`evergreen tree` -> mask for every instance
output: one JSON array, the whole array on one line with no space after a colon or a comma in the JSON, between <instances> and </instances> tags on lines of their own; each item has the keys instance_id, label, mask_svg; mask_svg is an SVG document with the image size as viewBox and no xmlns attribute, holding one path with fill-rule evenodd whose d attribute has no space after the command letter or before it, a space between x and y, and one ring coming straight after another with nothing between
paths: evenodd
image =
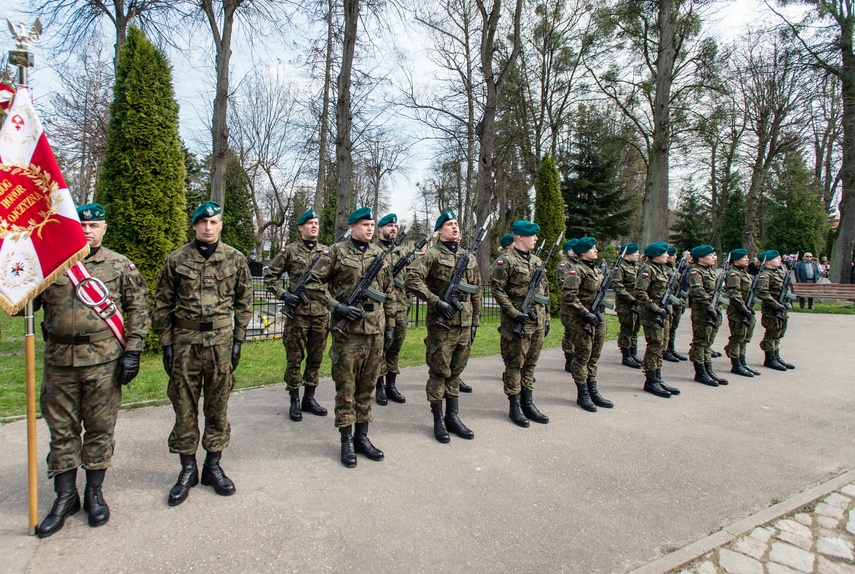
<instances>
[{"instance_id":1,"label":"evergreen tree","mask_svg":"<svg viewBox=\"0 0 855 574\"><path fill-rule=\"evenodd\" d=\"M744 192L738 188L734 188L727 198L724 205L722 222L720 233L722 253L726 253L734 249L743 247L743 232L745 216L746 200Z\"/></svg>"},{"instance_id":2,"label":"evergreen tree","mask_svg":"<svg viewBox=\"0 0 855 574\"><path fill-rule=\"evenodd\" d=\"M247 255L255 250L255 236L248 176L239 159L234 153L229 152L226 163L225 172L225 206L223 212L223 220L222 241Z\"/></svg>"},{"instance_id":3,"label":"evergreen tree","mask_svg":"<svg viewBox=\"0 0 855 574\"><path fill-rule=\"evenodd\" d=\"M629 232L632 210L629 206L625 183L620 179L621 149L620 139L612 131L605 118L594 110L581 108L576 128L576 139L569 156L569 165L563 166L564 178L561 187L565 208L567 237L594 236L601 245L624 235Z\"/></svg>"},{"instance_id":4,"label":"evergreen tree","mask_svg":"<svg viewBox=\"0 0 855 574\"><path fill-rule=\"evenodd\" d=\"M535 182L535 220L540 227L538 239L545 242L542 257L546 257L548 251L561 233L565 224L559 174L553 157L546 154L540 164ZM557 286L555 271L559 258L554 256L547 264L547 275L549 282L552 302L551 309L556 312L560 309L560 291Z\"/></svg>"},{"instance_id":5,"label":"evergreen tree","mask_svg":"<svg viewBox=\"0 0 855 574\"><path fill-rule=\"evenodd\" d=\"M320 219L320 224L319 241L324 244L329 245L335 242L336 238L335 234L336 230L335 226L337 199L335 184L336 174L334 173L328 177L325 192L326 193L323 210Z\"/></svg>"},{"instance_id":6,"label":"evergreen tree","mask_svg":"<svg viewBox=\"0 0 855 574\"><path fill-rule=\"evenodd\" d=\"M709 205L696 189L690 187L681 191L681 200L675 213L676 221L671 230L670 241L679 251L689 250L698 245L704 244L709 241L711 232L710 228Z\"/></svg>"},{"instance_id":7,"label":"evergreen tree","mask_svg":"<svg viewBox=\"0 0 855 574\"><path fill-rule=\"evenodd\" d=\"M178 105L175 101L170 66L163 53L149 42L142 31L132 26L119 53L113 102L111 108L106 154L96 188L96 200L105 206L109 229L104 241L106 246L128 256L138 267L151 289L155 286L157 276L167 255L184 243L187 223L185 208L184 182L186 173L178 130Z\"/></svg>"},{"instance_id":8,"label":"evergreen tree","mask_svg":"<svg viewBox=\"0 0 855 574\"><path fill-rule=\"evenodd\" d=\"M782 253L810 252L819 253L825 246L828 226L826 213L821 197L821 189L813 173L806 165L800 152L792 152L785 157L779 171L777 181L772 191L768 214L766 244L768 248L775 249Z\"/></svg>"}]
</instances>

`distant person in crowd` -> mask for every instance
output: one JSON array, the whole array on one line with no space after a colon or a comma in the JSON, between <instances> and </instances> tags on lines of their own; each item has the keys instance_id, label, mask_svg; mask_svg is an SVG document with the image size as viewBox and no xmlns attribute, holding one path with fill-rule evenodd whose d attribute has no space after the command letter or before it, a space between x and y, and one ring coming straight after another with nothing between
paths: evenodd
<instances>
[{"instance_id":1,"label":"distant person in crowd","mask_svg":"<svg viewBox=\"0 0 855 574\"><path fill-rule=\"evenodd\" d=\"M829 278L830 272L830 264L827 257L823 256L819 265L821 276L825 278Z\"/></svg>"},{"instance_id":2,"label":"distant person in crowd","mask_svg":"<svg viewBox=\"0 0 855 574\"><path fill-rule=\"evenodd\" d=\"M806 251L802 261L796 263L794 269L794 276L797 283L818 283L820 276L820 270L819 266L814 259L812 253ZM805 304L805 297L799 297L799 302L800 308L804 308ZM807 298L809 310L813 308L813 298Z\"/></svg>"}]
</instances>

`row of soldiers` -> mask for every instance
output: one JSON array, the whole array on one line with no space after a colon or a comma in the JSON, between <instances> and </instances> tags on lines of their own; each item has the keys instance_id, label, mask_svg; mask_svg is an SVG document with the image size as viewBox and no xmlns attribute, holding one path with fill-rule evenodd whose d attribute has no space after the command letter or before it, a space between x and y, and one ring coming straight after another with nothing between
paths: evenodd
<instances>
[{"instance_id":1,"label":"row of soldiers","mask_svg":"<svg viewBox=\"0 0 855 574\"><path fill-rule=\"evenodd\" d=\"M52 436L47 469L58 497L38 529L44 538L61 529L66 518L82 509L75 482L79 466L87 470L83 506L93 527L107 523L110 515L101 488L113 451L113 434L123 386L138 374L141 352L151 324L159 337L176 422L168 439L169 452L179 455L181 471L167 498L169 506L180 505L199 482L226 497L237 491L219 463L230 438L227 406L252 309L252 283L246 260L238 251L221 242L222 210L216 203L204 201L195 211L191 222L196 238L168 256L158 277L152 313L145 281L130 260L101 246L107 225L103 207L94 203L77 209L91 251L84 263L93 282L100 284L103 301L85 297L72 276L59 278L36 302L44 307L45 370L40 404ZM406 335L409 293L427 302L426 391L436 440L448 444L451 434L472 440L475 433L460 420L461 378L481 321L480 273L473 254L486 232L486 223L473 244L463 250L456 213L445 210L434 223L437 242L414 261L425 240L409 251L402 247L394 213L376 221L369 207L351 212L348 233L330 247L318 242L319 216L311 209L296 220L301 238L282 249L265 272L264 285L282 302L286 359L285 380L290 399L289 418L300 422L304 411L322 417L329 413L314 397L329 332L335 396L335 425L339 430L342 465L355 468L358 454L377 462L385 456L368 438L373 391L378 404L407 401L397 388L398 357ZM509 400L509 418L521 427L550 422L534 403L535 368L550 325L549 285L543 278L545 263L534 251L539 225L518 220L501 242L503 248L490 273L491 295L501 310L500 333L504 391ZM614 406L598 392L596 374L607 326L597 297L605 277L598 267L596 239L587 237L563 244L564 258L558 265L565 354L578 390L577 403L587 410ZM645 247L646 262L633 274L639 247L625 245L623 261L614 272L624 358L636 357L638 323L645 329L645 390L664 397L680 393L661 380L661 360L680 318L674 308L658 304L676 258L662 242ZM696 380L705 384L727 384L712 371L709 346L721 321L721 312L709 294L716 256L708 245L692 250L693 266L688 276L694 335L690 357L696 366ZM786 310L776 303L767 325L767 313L780 285L777 253L766 251L757 294L763 305L768 366L781 365L777 344L786 327ZM739 270L744 258L735 260L727 282L731 303L727 313L741 313L741 331L734 326L727 350L736 366L744 367L744 348L753 328L753 308L732 303L746 286ZM196 458L199 445L207 452L200 476ZM201 398L205 431L200 437L198 415ZM121 337L109 326L121 323Z\"/></svg>"}]
</instances>

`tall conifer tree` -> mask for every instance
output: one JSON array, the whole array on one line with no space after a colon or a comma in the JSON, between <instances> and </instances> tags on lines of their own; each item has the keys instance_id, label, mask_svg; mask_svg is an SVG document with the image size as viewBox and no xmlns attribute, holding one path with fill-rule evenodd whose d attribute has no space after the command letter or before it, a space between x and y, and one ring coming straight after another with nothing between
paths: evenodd
<instances>
[{"instance_id":1,"label":"tall conifer tree","mask_svg":"<svg viewBox=\"0 0 855 574\"><path fill-rule=\"evenodd\" d=\"M545 241L544 248L541 256L545 258L551 246L556 240L564 228L564 208L559 175L554 158L546 154L540 164L535 182L535 221L541 227L538 236L539 241ZM547 264L547 276L549 280L553 311L559 310L560 291L557 287L555 271L559 257L555 256Z\"/></svg>"}]
</instances>

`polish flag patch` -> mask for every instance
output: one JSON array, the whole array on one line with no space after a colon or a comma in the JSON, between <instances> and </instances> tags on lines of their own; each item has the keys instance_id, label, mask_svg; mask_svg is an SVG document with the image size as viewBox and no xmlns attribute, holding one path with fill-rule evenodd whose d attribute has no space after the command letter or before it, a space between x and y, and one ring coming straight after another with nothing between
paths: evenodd
<instances>
[{"instance_id":1,"label":"polish flag patch","mask_svg":"<svg viewBox=\"0 0 855 574\"><path fill-rule=\"evenodd\" d=\"M649 274L647 272L643 272L642 275L642 277L649 277Z\"/></svg>"},{"instance_id":2,"label":"polish flag patch","mask_svg":"<svg viewBox=\"0 0 855 574\"><path fill-rule=\"evenodd\" d=\"M503 265L503 260L498 260L497 263L497 265Z\"/></svg>"}]
</instances>

